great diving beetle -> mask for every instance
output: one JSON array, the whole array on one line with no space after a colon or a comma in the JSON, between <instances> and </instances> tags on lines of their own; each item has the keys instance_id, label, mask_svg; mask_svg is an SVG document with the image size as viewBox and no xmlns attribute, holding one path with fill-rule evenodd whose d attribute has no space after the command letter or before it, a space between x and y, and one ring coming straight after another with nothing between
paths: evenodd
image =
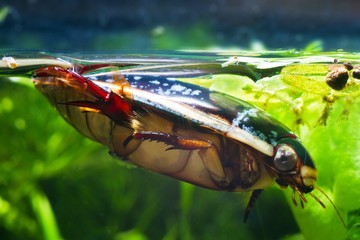
<instances>
[{"instance_id":1,"label":"great diving beetle","mask_svg":"<svg viewBox=\"0 0 360 240\"><path fill-rule=\"evenodd\" d=\"M126 59L119 61L84 60L64 57L56 58L41 54L39 58L32 59L27 57L4 57L0 63L0 73L10 74L31 73L35 85L48 99L65 119L82 134L108 147L112 154L141 167L209 189L252 193L245 212L245 221L256 199L263 189L276 183L283 187L290 186L293 190L292 199L296 207L295 193L299 194L301 206L307 201L304 194L309 194L325 209L325 205L311 191L315 188L325 195L334 207L342 222L346 226L337 209L328 196L315 185L317 178L317 170L311 157L296 135L285 126L261 110L246 102L225 94L181 81L177 78L214 74L227 65L204 61L184 61L176 58L166 59L159 58L149 59ZM243 74L257 75L246 67L242 69ZM238 66L232 70L239 71Z\"/></svg>"},{"instance_id":2,"label":"great diving beetle","mask_svg":"<svg viewBox=\"0 0 360 240\"><path fill-rule=\"evenodd\" d=\"M94 66L82 68L67 69L51 66L36 70L33 78L36 86L58 110L63 117L80 132L86 136L107 146L113 154L134 164L196 185L215 190L238 191L253 191L245 215L245 220L253 203L262 189L277 182L282 187L290 186L300 197L301 204L306 201L304 194L312 191L317 178L317 172L313 160L296 135L285 126L259 109L248 103L225 94L187 83L181 82L169 76L159 76L143 75L130 71L113 71L111 66ZM294 193L292 198L296 205Z\"/></svg>"}]
</instances>

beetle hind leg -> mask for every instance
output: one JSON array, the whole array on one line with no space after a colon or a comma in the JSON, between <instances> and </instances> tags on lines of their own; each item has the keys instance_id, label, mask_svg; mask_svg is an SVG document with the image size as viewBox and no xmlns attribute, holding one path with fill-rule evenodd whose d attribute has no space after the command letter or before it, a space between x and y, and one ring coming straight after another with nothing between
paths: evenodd
<instances>
[{"instance_id":1,"label":"beetle hind leg","mask_svg":"<svg viewBox=\"0 0 360 240\"><path fill-rule=\"evenodd\" d=\"M129 88L129 84L122 75L116 76L114 87L109 90L104 88L94 81L91 80L72 70L58 67L44 67L46 68L41 68L34 72L34 81L36 85L44 82L44 79L50 78L54 78L60 81L76 91L76 92L89 97L94 101L82 100L73 101L62 103L60 103L79 107L88 111L99 111L117 123L126 121L129 122L132 117L132 108L127 99L128 95L124 90L125 88ZM56 104L60 104L57 101Z\"/></svg>"}]
</instances>

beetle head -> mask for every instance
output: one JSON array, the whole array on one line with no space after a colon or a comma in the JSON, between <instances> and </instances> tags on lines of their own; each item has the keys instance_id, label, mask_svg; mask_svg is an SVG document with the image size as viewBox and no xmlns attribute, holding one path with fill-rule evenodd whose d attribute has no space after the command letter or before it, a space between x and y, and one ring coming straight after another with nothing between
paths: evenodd
<instances>
[{"instance_id":1,"label":"beetle head","mask_svg":"<svg viewBox=\"0 0 360 240\"><path fill-rule=\"evenodd\" d=\"M310 192L315 188L323 194L327 198L334 208L342 223L346 230L346 225L338 210L335 205L325 192L315 185L317 178L317 171L310 155L305 148L296 137L289 137L280 139L275 147L274 153L270 167L274 172L277 177L276 182L281 186L285 187L289 186L293 189L292 200L296 207L297 203L295 199L295 192L299 194L301 206L304 207L303 203L307 201L303 193L308 193L312 197L325 209L325 206L323 202L313 194Z\"/></svg>"},{"instance_id":2,"label":"beetle head","mask_svg":"<svg viewBox=\"0 0 360 240\"><path fill-rule=\"evenodd\" d=\"M285 187L290 186L295 191L302 195L302 193L308 193L312 191L316 182L317 176L317 171L310 155L305 148L299 141L298 139L289 137L280 139L275 147L274 154L272 160L271 167L275 172L277 176L276 180L278 184Z\"/></svg>"}]
</instances>

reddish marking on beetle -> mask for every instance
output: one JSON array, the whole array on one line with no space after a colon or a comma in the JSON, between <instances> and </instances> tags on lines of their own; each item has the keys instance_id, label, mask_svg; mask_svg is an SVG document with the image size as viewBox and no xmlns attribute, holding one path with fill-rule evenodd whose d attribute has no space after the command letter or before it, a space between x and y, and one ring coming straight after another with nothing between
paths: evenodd
<instances>
[{"instance_id":1,"label":"reddish marking on beetle","mask_svg":"<svg viewBox=\"0 0 360 240\"><path fill-rule=\"evenodd\" d=\"M280 137L282 138L278 138L277 141L280 139L285 138L297 139L298 138L295 134L291 133L287 134L284 135Z\"/></svg>"}]
</instances>

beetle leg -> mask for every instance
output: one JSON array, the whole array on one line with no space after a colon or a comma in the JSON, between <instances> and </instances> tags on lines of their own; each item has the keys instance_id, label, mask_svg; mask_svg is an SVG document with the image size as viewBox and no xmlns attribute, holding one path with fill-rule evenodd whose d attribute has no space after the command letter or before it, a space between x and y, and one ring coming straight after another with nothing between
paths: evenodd
<instances>
[{"instance_id":1,"label":"beetle leg","mask_svg":"<svg viewBox=\"0 0 360 240\"><path fill-rule=\"evenodd\" d=\"M244 218L243 221L246 222L250 212L251 208L253 208L254 204L255 204L256 200L259 196L263 190L264 189L258 189L253 191L252 190L251 196L248 203L244 214Z\"/></svg>"},{"instance_id":2,"label":"beetle leg","mask_svg":"<svg viewBox=\"0 0 360 240\"><path fill-rule=\"evenodd\" d=\"M291 199L292 197L292 201L296 208L298 205L298 204L295 198L295 190L292 191Z\"/></svg>"},{"instance_id":3,"label":"beetle leg","mask_svg":"<svg viewBox=\"0 0 360 240\"><path fill-rule=\"evenodd\" d=\"M175 135L168 134L163 132L143 131L138 131L128 137L123 143L124 147L133 139L142 140L146 140L162 142L170 146L167 150L177 149L186 150L199 150L199 155L208 171L215 177L215 182L220 180L224 181L226 177L216 146L210 141L196 138L183 137Z\"/></svg>"},{"instance_id":4,"label":"beetle leg","mask_svg":"<svg viewBox=\"0 0 360 240\"><path fill-rule=\"evenodd\" d=\"M175 149L190 150L194 150L203 148L207 148L211 146L211 142L204 140L197 139L193 138L184 138L182 137L161 132L145 131L138 131L128 137L124 142L124 146L126 146L131 140L136 139L163 142L166 144L172 146L167 149L168 150Z\"/></svg>"},{"instance_id":5,"label":"beetle leg","mask_svg":"<svg viewBox=\"0 0 360 240\"><path fill-rule=\"evenodd\" d=\"M69 86L85 92L83 93L97 100L91 101L83 100L64 103L66 104L85 108L90 109L98 110L116 122L122 122L125 120L129 120L132 115L132 109L130 104L119 94L114 93L112 90L109 91L97 85L97 84L81 75L73 71L64 69L59 67L48 67L37 70L34 74L34 78L55 77L57 78ZM122 80L126 82L125 78Z\"/></svg>"}]
</instances>

